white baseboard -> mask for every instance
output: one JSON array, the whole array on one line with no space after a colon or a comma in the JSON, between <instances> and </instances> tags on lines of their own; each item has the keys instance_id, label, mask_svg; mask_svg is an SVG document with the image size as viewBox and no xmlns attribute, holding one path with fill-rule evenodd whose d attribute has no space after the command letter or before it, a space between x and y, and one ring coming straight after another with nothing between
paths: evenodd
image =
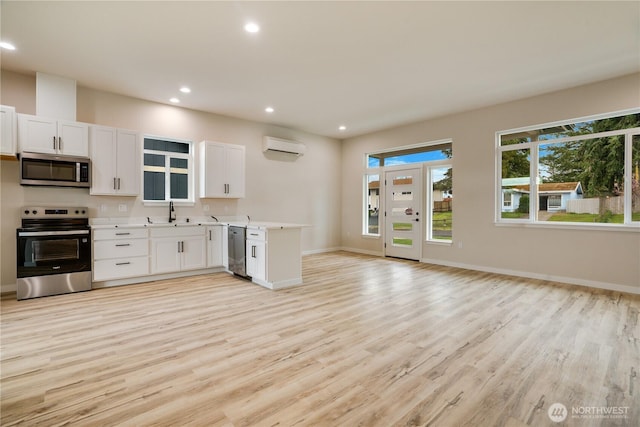
<instances>
[{"instance_id":1,"label":"white baseboard","mask_svg":"<svg viewBox=\"0 0 640 427\"><path fill-rule=\"evenodd\" d=\"M340 247L338 250L363 254L367 255L383 257L383 252L381 251L372 251L354 248L346 247Z\"/></svg>"},{"instance_id":2,"label":"white baseboard","mask_svg":"<svg viewBox=\"0 0 640 427\"><path fill-rule=\"evenodd\" d=\"M611 283L579 279L570 277L550 275L530 272L490 267L461 263L432 259L422 259L421 262L426 263L466 269L512 276L543 280L601 289L623 292L633 294L640 294L640 287L634 287Z\"/></svg>"},{"instance_id":3,"label":"white baseboard","mask_svg":"<svg viewBox=\"0 0 640 427\"><path fill-rule=\"evenodd\" d=\"M302 256L311 255L316 254L333 252L341 250L341 248L339 247L332 247L334 248L330 248L316 249L304 251L302 252Z\"/></svg>"},{"instance_id":4,"label":"white baseboard","mask_svg":"<svg viewBox=\"0 0 640 427\"><path fill-rule=\"evenodd\" d=\"M12 284L1 285L3 286L0 288L0 294L11 293L16 293L17 289L16 283L14 283Z\"/></svg>"}]
</instances>

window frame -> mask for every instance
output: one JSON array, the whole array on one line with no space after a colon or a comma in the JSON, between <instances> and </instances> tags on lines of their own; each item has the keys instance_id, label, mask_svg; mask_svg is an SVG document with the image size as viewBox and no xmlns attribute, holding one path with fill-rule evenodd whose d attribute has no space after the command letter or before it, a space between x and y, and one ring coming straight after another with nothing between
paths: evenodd
<instances>
[{"instance_id":1,"label":"window frame","mask_svg":"<svg viewBox=\"0 0 640 427\"><path fill-rule=\"evenodd\" d=\"M397 155L418 153L422 148L426 151L437 151L427 149L441 146L445 149L447 145L453 152L453 137L443 139L373 151L365 153L363 157L363 170L362 193L363 197L361 205L362 212L361 219L362 223L361 237L375 239L384 238L379 222L378 234L369 233L368 214L368 177L372 175L378 175L380 183L379 194L379 212L381 212L386 202L384 198L383 177L385 171L398 165L369 166L369 158L376 155L397 153ZM453 168L453 154L450 158L409 163L405 165L413 164L422 166L424 174L425 167L433 165L440 167L446 165ZM429 240L424 237L426 242L438 244L443 244L450 245L451 241L445 240L441 241L435 240ZM427 211L431 210L426 208L426 192L428 187L423 188L423 206ZM430 232L430 225L426 227L425 233ZM424 185L427 184L423 177Z\"/></svg>"},{"instance_id":2,"label":"window frame","mask_svg":"<svg viewBox=\"0 0 640 427\"><path fill-rule=\"evenodd\" d=\"M521 133L548 128L635 114L640 114L640 108L619 111L517 128L499 131L495 135L495 188L494 203L495 211L494 224L498 226L521 226L547 228L605 230L640 231L640 222L632 220L631 209L632 145L633 135L640 135L640 127L631 128L558 138L538 140L506 145L501 145L502 136L512 134ZM603 138L618 135L625 135L624 160L625 164L624 179L624 223L555 222L538 220L536 213L539 207L538 183L536 179L539 169L539 146L548 144L581 141L598 138ZM502 153L509 151L530 149L529 182L530 193L529 208L530 214L528 218L502 218L503 199L502 182Z\"/></svg>"},{"instance_id":3,"label":"window frame","mask_svg":"<svg viewBox=\"0 0 640 427\"><path fill-rule=\"evenodd\" d=\"M154 135L148 134L144 134L142 143L143 153L141 157L142 166L141 169L141 190L144 206L168 206L172 200L176 206L191 206L195 205L195 170L194 147L194 142L189 140ZM144 178L145 167L144 160L145 154L165 155L165 200L148 200L144 198L144 187L145 183ZM171 199L170 194L171 190L170 183L171 168L170 163L171 158L187 159L187 189L188 199ZM154 150L144 148L144 143L145 139L149 139L186 144L189 146L189 153L184 153Z\"/></svg>"},{"instance_id":4,"label":"window frame","mask_svg":"<svg viewBox=\"0 0 640 427\"><path fill-rule=\"evenodd\" d=\"M433 187L432 169L437 169L448 168L453 170L453 163L452 159L438 161L424 162L423 166L426 170L426 179L425 183L426 187L425 196L425 211L426 213L425 218L426 223L425 232L425 241L430 244L449 245L453 245L453 227L452 230L452 235L451 239L435 239L433 236L433 210L434 206ZM426 206L426 200L430 201L430 206Z\"/></svg>"}]
</instances>

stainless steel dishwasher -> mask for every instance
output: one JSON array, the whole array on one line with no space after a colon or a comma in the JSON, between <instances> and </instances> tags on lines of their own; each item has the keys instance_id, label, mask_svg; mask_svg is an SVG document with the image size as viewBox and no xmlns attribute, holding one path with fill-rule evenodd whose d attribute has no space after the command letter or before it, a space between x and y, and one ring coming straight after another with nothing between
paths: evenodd
<instances>
[{"instance_id":1,"label":"stainless steel dishwasher","mask_svg":"<svg viewBox=\"0 0 640 427\"><path fill-rule=\"evenodd\" d=\"M229 270L236 275L244 278L248 278L246 271L246 227L238 226L229 226L228 231L228 256Z\"/></svg>"}]
</instances>

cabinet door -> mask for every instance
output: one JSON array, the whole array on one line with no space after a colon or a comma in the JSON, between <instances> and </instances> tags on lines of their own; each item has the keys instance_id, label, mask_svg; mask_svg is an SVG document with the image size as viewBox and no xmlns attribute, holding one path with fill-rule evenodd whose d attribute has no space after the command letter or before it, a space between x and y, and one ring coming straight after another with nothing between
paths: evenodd
<instances>
[{"instance_id":1,"label":"cabinet door","mask_svg":"<svg viewBox=\"0 0 640 427\"><path fill-rule=\"evenodd\" d=\"M19 150L22 151L55 154L57 153L57 122L54 120L23 114L18 114L18 140Z\"/></svg>"},{"instance_id":2,"label":"cabinet door","mask_svg":"<svg viewBox=\"0 0 640 427\"><path fill-rule=\"evenodd\" d=\"M116 152L115 148L116 130L113 128L92 126L90 129L90 141L89 141L91 165L91 183L90 194L95 195L109 195L114 194L116 190L115 173Z\"/></svg>"},{"instance_id":3,"label":"cabinet door","mask_svg":"<svg viewBox=\"0 0 640 427\"><path fill-rule=\"evenodd\" d=\"M58 121L57 125L58 143L58 152L62 154L69 155L87 157L88 155L88 125L83 123L64 121Z\"/></svg>"},{"instance_id":4,"label":"cabinet door","mask_svg":"<svg viewBox=\"0 0 640 427\"><path fill-rule=\"evenodd\" d=\"M181 255L182 259L182 270L189 270L205 268L206 264L206 249L204 236L192 236L188 237L183 237L179 239L182 241L181 247L182 251Z\"/></svg>"},{"instance_id":5,"label":"cabinet door","mask_svg":"<svg viewBox=\"0 0 640 427\"><path fill-rule=\"evenodd\" d=\"M134 131L118 130L116 141L116 162L117 194L122 195L135 196L139 195L140 189L139 180L140 176L139 141L139 137L138 133Z\"/></svg>"},{"instance_id":6,"label":"cabinet door","mask_svg":"<svg viewBox=\"0 0 640 427\"><path fill-rule=\"evenodd\" d=\"M223 253L222 226L211 226L207 228L207 236L206 234L207 242L207 267L219 267L223 266ZM226 241L223 243L226 244Z\"/></svg>"},{"instance_id":7,"label":"cabinet door","mask_svg":"<svg viewBox=\"0 0 640 427\"><path fill-rule=\"evenodd\" d=\"M15 156L16 152L16 134L15 111L14 107L0 106L0 154L12 156Z\"/></svg>"},{"instance_id":8,"label":"cabinet door","mask_svg":"<svg viewBox=\"0 0 640 427\"><path fill-rule=\"evenodd\" d=\"M226 147L226 162L225 167L227 188L228 190L226 197L235 198L245 198L245 146L230 145Z\"/></svg>"},{"instance_id":9,"label":"cabinet door","mask_svg":"<svg viewBox=\"0 0 640 427\"><path fill-rule=\"evenodd\" d=\"M246 265L247 275L255 279L266 281L266 243L263 241L251 240L247 240L246 253Z\"/></svg>"},{"instance_id":10,"label":"cabinet door","mask_svg":"<svg viewBox=\"0 0 640 427\"><path fill-rule=\"evenodd\" d=\"M151 273L153 274L175 272L180 270L181 258L179 250L179 239L173 238L162 238L158 239L151 239Z\"/></svg>"},{"instance_id":11,"label":"cabinet door","mask_svg":"<svg viewBox=\"0 0 640 427\"><path fill-rule=\"evenodd\" d=\"M206 142L201 142L200 151L200 198L223 198L227 197L226 190L226 182L224 174L226 157L225 156L225 145L220 143Z\"/></svg>"}]
</instances>

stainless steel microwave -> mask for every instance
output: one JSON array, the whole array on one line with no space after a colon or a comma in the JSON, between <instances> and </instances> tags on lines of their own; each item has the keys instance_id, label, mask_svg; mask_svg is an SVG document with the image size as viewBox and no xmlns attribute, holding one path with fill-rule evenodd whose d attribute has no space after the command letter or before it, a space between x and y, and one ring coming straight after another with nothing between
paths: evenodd
<instances>
[{"instance_id":1,"label":"stainless steel microwave","mask_svg":"<svg viewBox=\"0 0 640 427\"><path fill-rule=\"evenodd\" d=\"M90 158L24 152L20 154L20 169L21 177L20 181L21 185L42 186L81 187L90 188Z\"/></svg>"}]
</instances>

